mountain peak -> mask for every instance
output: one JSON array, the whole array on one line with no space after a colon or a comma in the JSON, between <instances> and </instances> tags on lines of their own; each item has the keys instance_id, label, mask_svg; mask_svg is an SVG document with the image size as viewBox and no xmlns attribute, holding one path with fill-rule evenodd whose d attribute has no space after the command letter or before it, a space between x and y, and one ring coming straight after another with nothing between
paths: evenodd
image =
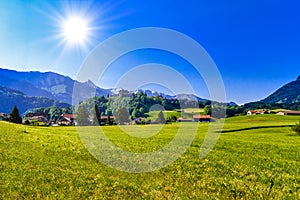
<instances>
[{"instance_id":1,"label":"mountain peak","mask_svg":"<svg viewBox=\"0 0 300 200\"><path fill-rule=\"evenodd\" d=\"M299 94L300 88L300 76L298 76L298 78L296 80L286 84L280 88L272 94L266 98L262 100L262 102L271 104L278 103L285 103L289 104L296 103L300 102L300 92Z\"/></svg>"}]
</instances>

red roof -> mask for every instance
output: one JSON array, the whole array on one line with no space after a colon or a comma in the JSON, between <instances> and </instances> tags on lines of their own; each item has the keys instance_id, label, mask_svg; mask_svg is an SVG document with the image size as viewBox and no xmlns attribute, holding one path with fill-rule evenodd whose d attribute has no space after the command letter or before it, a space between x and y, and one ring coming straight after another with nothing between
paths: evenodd
<instances>
[{"instance_id":1,"label":"red roof","mask_svg":"<svg viewBox=\"0 0 300 200\"><path fill-rule=\"evenodd\" d=\"M101 116L101 119L107 119L109 117L107 116ZM111 119L114 119L114 116L110 116Z\"/></svg>"},{"instance_id":2,"label":"red roof","mask_svg":"<svg viewBox=\"0 0 300 200\"><path fill-rule=\"evenodd\" d=\"M193 115L193 118L196 119L209 119L212 117L209 115Z\"/></svg>"},{"instance_id":3,"label":"red roof","mask_svg":"<svg viewBox=\"0 0 300 200\"><path fill-rule=\"evenodd\" d=\"M300 115L300 111L279 111L285 114L296 115Z\"/></svg>"},{"instance_id":4,"label":"red roof","mask_svg":"<svg viewBox=\"0 0 300 200\"><path fill-rule=\"evenodd\" d=\"M76 119L77 118L77 114L63 114L60 116L71 119Z\"/></svg>"},{"instance_id":5,"label":"red roof","mask_svg":"<svg viewBox=\"0 0 300 200\"><path fill-rule=\"evenodd\" d=\"M177 121L192 121L192 119L186 118L178 118Z\"/></svg>"}]
</instances>

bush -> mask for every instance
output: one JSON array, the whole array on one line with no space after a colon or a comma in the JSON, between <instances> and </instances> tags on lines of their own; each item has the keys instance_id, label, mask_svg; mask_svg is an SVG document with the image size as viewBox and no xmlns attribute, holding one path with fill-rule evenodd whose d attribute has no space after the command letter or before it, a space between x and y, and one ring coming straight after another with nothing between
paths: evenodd
<instances>
[{"instance_id":1,"label":"bush","mask_svg":"<svg viewBox=\"0 0 300 200\"><path fill-rule=\"evenodd\" d=\"M167 122L176 122L177 118L175 115L171 115L167 117Z\"/></svg>"},{"instance_id":2,"label":"bush","mask_svg":"<svg viewBox=\"0 0 300 200\"><path fill-rule=\"evenodd\" d=\"M295 124L296 125L292 127L292 129L295 133L296 131L296 134L300 136L300 119L299 122Z\"/></svg>"}]
</instances>

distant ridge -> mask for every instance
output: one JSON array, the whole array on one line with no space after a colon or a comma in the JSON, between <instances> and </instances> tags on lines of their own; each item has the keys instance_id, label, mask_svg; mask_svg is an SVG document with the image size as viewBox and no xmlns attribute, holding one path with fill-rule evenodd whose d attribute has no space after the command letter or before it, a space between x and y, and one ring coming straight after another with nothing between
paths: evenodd
<instances>
[{"instance_id":1,"label":"distant ridge","mask_svg":"<svg viewBox=\"0 0 300 200\"><path fill-rule=\"evenodd\" d=\"M13 70L4 69L0 68L0 85L9 88L19 91L23 93L28 96L40 96L49 98L58 101L67 103L72 105L72 97L75 80L71 79L70 77L61 75L53 72L40 72L36 71L24 72L20 72ZM75 81L85 92L86 96L82 96L82 100L84 100L90 96L89 94L95 92L97 96L111 94L110 90L100 88L95 85L90 81L89 81L83 83Z\"/></svg>"},{"instance_id":2,"label":"distant ridge","mask_svg":"<svg viewBox=\"0 0 300 200\"><path fill-rule=\"evenodd\" d=\"M45 107L49 107L54 105L58 107L67 107L71 106L69 104L63 103L50 99L46 97L33 97L27 96L23 93L6 87L0 86L0 97L1 101L0 106L0 112L9 113L10 113L14 105L17 105L18 108L20 113L23 113L27 111L31 110L35 108Z\"/></svg>"},{"instance_id":3,"label":"distant ridge","mask_svg":"<svg viewBox=\"0 0 300 200\"><path fill-rule=\"evenodd\" d=\"M121 88L105 89L99 87L89 80L85 82L79 82L70 78L70 77L61 75L53 72L25 71L20 72L18 71L0 68L0 97L2 101L0 103L0 112L9 112L14 105L18 105L20 112L24 112L34 108L47 107L54 105L67 107L72 104L73 89L75 84L79 91L77 102L82 102L94 96L111 96L125 94L132 94L136 92L141 91L145 93L149 96L160 96L167 99L172 99L196 101L209 101L192 94L178 94L174 96L151 90L145 90L129 91ZM237 105L233 102L230 102L229 105Z\"/></svg>"},{"instance_id":4,"label":"distant ridge","mask_svg":"<svg viewBox=\"0 0 300 200\"><path fill-rule=\"evenodd\" d=\"M286 84L277 90L272 94L266 98L261 101L261 102L271 104L279 103L282 104L289 104L296 103L300 102L300 76L298 76L296 80Z\"/></svg>"},{"instance_id":5,"label":"distant ridge","mask_svg":"<svg viewBox=\"0 0 300 200\"><path fill-rule=\"evenodd\" d=\"M37 96L46 97L58 101L67 103L72 105L72 99L74 83L76 82L77 86L83 91L86 96L82 96L81 102L92 96L88 95L96 91L96 96L117 95L119 91L125 91L122 89L104 89L97 86L91 81L84 82L82 83L74 80L67 76L65 76L52 72L39 72L37 71L21 72L13 70L5 69L0 68L0 85L15 90L19 91L23 93L28 96ZM142 92L144 92L149 96L161 96L168 99L183 99L204 101L204 99L192 94L180 94L173 96L162 93L156 91L146 90ZM127 91L133 93L133 92Z\"/></svg>"}]
</instances>

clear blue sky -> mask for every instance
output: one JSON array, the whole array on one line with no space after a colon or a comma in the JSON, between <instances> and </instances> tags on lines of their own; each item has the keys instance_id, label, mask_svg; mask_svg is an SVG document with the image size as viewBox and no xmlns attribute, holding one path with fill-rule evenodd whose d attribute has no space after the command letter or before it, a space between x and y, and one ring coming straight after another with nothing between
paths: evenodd
<instances>
[{"instance_id":1,"label":"clear blue sky","mask_svg":"<svg viewBox=\"0 0 300 200\"><path fill-rule=\"evenodd\" d=\"M112 35L128 29L151 26L169 28L183 33L194 39L202 45L214 60L223 78L227 95L227 99L240 103L258 100L264 98L284 84L295 79L300 73L300 2L288 0L230 0L226 1L220 0L192 0L178 1L166 0L162 1L158 0L91 1L83 0L68 1L62 0L47 1L13 0L7 1L1 0L0 5L0 66L11 69L22 70L54 71L75 78L81 65L88 53L102 41ZM59 35L61 28L59 23L70 15L83 15L92 29L87 42L83 46L65 43ZM197 94L201 97L207 97L207 93L200 88ZM158 61L154 54L152 59L145 59L145 61ZM109 80L105 86L110 87Z\"/></svg>"}]
</instances>

